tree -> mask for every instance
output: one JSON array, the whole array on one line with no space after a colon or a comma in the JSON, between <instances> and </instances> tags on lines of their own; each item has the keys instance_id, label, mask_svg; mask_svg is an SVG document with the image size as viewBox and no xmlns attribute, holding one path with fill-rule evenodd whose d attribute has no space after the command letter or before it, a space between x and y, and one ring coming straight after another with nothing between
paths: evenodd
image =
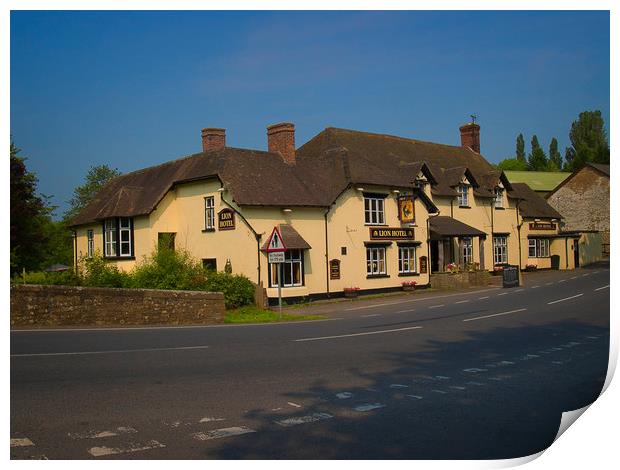
<instances>
[{"instance_id":1,"label":"tree","mask_svg":"<svg viewBox=\"0 0 620 470\"><path fill-rule=\"evenodd\" d=\"M527 171L528 169L527 163L523 159L523 161L516 158L508 158L499 162L496 166L496 168L505 171L511 170L514 171Z\"/></svg>"},{"instance_id":2,"label":"tree","mask_svg":"<svg viewBox=\"0 0 620 470\"><path fill-rule=\"evenodd\" d=\"M97 166L92 166L87 173L84 184L75 188L73 192L73 196L69 202L70 207L65 214L64 221L69 222L78 215L80 211L88 205L103 186L111 180L121 174L117 169L112 169L106 165L101 165Z\"/></svg>"},{"instance_id":3,"label":"tree","mask_svg":"<svg viewBox=\"0 0 620 470\"><path fill-rule=\"evenodd\" d=\"M565 157L566 161L566 169L572 171L579 168L588 162L609 164L610 160L610 151L602 115L598 109L594 111L585 111L579 114L579 118L572 123L571 129L569 135L572 146L566 149Z\"/></svg>"},{"instance_id":4,"label":"tree","mask_svg":"<svg viewBox=\"0 0 620 470\"><path fill-rule=\"evenodd\" d=\"M544 152L539 143L538 139L536 135L533 135L531 142L531 152L528 157L528 166L531 171L545 171L547 168L547 157Z\"/></svg>"},{"instance_id":5,"label":"tree","mask_svg":"<svg viewBox=\"0 0 620 470\"><path fill-rule=\"evenodd\" d=\"M46 246L49 240L47 229L52 209L45 198L37 194L38 179L35 173L28 171L25 164L26 158L18 156L20 151L11 140L10 147L10 256L11 273L19 272L23 268L30 270L40 269L42 262L42 258L46 251Z\"/></svg>"},{"instance_id":6,"label":"tree","mask_svg":"<svg viewBox=\"0 0 620 470\"><path fill-rule=\"evenodd\" d=\"M526 163L524 138L522 134L520 133L517 138L516 143L516 159L524 163Z\"/></svg>"},{"instance_id":7,"label":"tree","mask_svg":"<svg viewBox=\"0 0 620 470\"><path fill-rule=\"evenodd\" d=\"M558 143L557 138L553 137L550 144L549 151L549 162L548 167L549 171L561 171L563 165L562 156L558 149Z\"/></svg>"}]
</instances>

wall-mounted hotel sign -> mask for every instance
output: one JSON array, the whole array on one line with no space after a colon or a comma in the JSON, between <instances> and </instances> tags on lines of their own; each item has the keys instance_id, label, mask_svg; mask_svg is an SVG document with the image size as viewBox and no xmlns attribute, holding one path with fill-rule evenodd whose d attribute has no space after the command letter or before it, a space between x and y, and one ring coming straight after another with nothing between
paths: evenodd
<instances>
[{"instance_id":1,"label":"wall-mounted hotel sign","mask_svg":"<svg viewBox=\"0 0 620 470\"><path fill-rule=\"evenodd\" d=\"M370 227L370 240L410 240L414 239L414 228L384 228Z\"/></svg>"},{"instance_id":2,"label":"wall-mounted hotel sign","mask_svg":"<svg viewBox=\"0 0 620 470\"><path fill-rule=\"evenodd\" d=\"M223 208L218 214L218 230L235 230L235 215L234 211L228 208Z\"/></svg>"},{"instance_id":3,"label":"wall-mounted hotel sign","mask_svg":"<svg viewBox=\"0 0 620 470\"><path fill-rule=\"evenodd\" d=\"M530 231L531 230L555 230L556 228L556 224L551 222L534 222L529 224Z\"/></svg>"},{"instance_id":4,"label":"wall-mounted hotel sign","mask_svg":"<svg viewBox=\"0 0 620 470\"><path fill-rule=\"evenodd\" d=\"M398 198L399 215L399 219L403 224L408 223L415 223L414 201L413 197L408 196Z\"/></svg>"},{"instance_id":5,"label":"wall-mounted hotel sign","mask_svg":"<svg viewBox=\"0 0 620 470\"><path fill-rule=\"evenodd\" d=\"M329 263L330 273L330 278L331 280L335 280L340 279L341 274L340 273L340 260L336 259L332 259Z\"/></svg>"}]
</instances>

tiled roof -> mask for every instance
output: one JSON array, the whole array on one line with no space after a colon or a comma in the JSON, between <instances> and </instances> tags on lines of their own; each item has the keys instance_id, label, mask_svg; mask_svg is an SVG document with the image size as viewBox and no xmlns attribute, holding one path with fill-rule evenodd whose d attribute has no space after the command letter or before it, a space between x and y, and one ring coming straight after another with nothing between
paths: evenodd
<instances>
[{"instance_id":1,"label":"tiled roof","mask_svg":"<svg viewBox=\"0 0 620 470\"><path fill-rule=\"evenodd\" d=\"M470 173L470 177L476 182L475 195L479 197L490 197L499 177L497 171L479 154L467 148L428 142L388 135L333 128L327 128L296 150L296 164L287 164L279 153L228 147L220 150L197 154L120 176L108 183L95 198L73 221L73 225L81 225L114 216L133 216L149 214L175 184L209 178L218 178L239 206L302 206L329 207L343 191L353 184L411 188L413 180L421 170L431 175L432 195L453 197L457 195L451 185L455 175Z\"/></svg>"},{"instance_id":2,"label":"tiled roof","mask_svg":"<svg viewBox=\"0 0 620 470\"><path fill-rule=\"evenodd\" d=\"M523 217L534 218L550 218L563 219L562 215L550 206L545 199L540 196L525 183L513 183L512 185L514 194L520 199L519 208L520 212Z\"/></svg>"}]
</instances>

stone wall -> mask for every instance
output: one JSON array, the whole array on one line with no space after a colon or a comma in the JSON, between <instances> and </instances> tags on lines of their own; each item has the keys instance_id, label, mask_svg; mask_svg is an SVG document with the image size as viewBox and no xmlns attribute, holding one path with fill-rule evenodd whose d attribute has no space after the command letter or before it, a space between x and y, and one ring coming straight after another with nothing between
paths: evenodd
<instances>
[{"instance_id":1,"label":"stone wall","mask_svg":"<svg viewBox=\"0 0 620 470\"><path fill-rule=\"evenodd\" d=\"M185 291L81 287L37 285L15 285L10 288L11 327L93 326L114 325L158 325L207 324L223 322L225 309L223 294L197 291Z\"/></svg>"},{"instance_id":2,"label":"stone wall","mask_svg":"<svg viewBox=\"0 0 620 470\"><path fill-rule=\"evenodd\" d=\"M433 289L451 289L464 288L474 286L486 286L492 284L491 276L489 272L485 271L475 271L471 272L449 273L435 273L431 274L430 284Z\"/></svg>"}]
</instances>

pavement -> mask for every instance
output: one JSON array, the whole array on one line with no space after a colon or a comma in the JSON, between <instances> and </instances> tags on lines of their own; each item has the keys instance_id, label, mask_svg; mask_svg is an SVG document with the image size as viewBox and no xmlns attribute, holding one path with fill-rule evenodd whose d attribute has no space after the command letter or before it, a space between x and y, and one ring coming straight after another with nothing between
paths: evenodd
<instances>
[{"instance_id":1,"label":"pavement","mask_svg":"<svg viewBox=\"0 0 620 470\"><path fill-rule=\"evenodd\" d=\"M609 347L609 264L603 264L575 270L526 274L523 287L508 289L494 287L446 292L431 292L325 304L299 309L294 312L327 314L326 320L277 324L108 329L16 330L11 332L11 458L20 459L488 459L520 457L542 451L554 441L563 411L577 409L593 402L601 392L607 370Z\"/></svg>"}]
</instances>

